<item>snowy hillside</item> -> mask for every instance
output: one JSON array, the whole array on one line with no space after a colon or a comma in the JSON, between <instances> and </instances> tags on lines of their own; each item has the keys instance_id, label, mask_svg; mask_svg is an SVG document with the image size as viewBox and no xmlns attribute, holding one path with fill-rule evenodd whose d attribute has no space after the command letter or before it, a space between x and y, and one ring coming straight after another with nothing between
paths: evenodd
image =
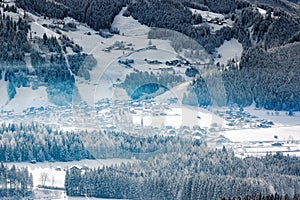
<instances>
[{"instance_id":1,"label":"snowy hillside","mask_svg":"<svg viewBox=\"0 0 300 200\"><path fill-rule=\"evenodd\" d=\"M0 80L0 95L1 93L0 99L1 111L3 108L9 100L9 99L7 91L8 83L3 80Z\"/></svg>"},{"instance_id":2,"label":"snowy hillside","mask_svg":"<svg viewBox=\"0 0 300 200\"><path fill-rule=\"evenodd\" d=\"M78 22L71 18L65 18L64 22L71 22L77 24L77 30L68 32L61 30L62 34L66 35L77 44L82 47L84 53L91 54L96 58L98 65L91 72L91 79L87 81L77 77L76 83L82 100L92 105L99 100L105 98L120 98L120 94L124 93L125 99L127 99L126 94L119 89L114 89L112 84L115 84L117 79L124 80L125 76L134 71L118 64L118 60L123 57L134 59L141 59L141 61L136 63L139 70L147 70L148 66L142 65L144 58L153 59L159 59L163 61L175 59L176 54L168 41L157 40L153 40L153 44L157 45L157 49L161 49L161 53L156 51L135 52L135 50L142 49L148 46L149 40L146 38L150 28L139 23L131 17L127 17L121 16L126 8L123 8L119 15L116 16L112 26L120 30L120 35L115 35L111 38L103 38L95 31L84 24ZM5 95L1 97L1 106L8 102L8 104L2 109L20 111L29 107L37 107L51 105L45 92L46 88L40 87L34 91L30 88L21 88L16 90L17 94L13 100L9 102ZM55 20L40 17L30 13L25 13L31 18L32 22L30 23L31 27L32 37L37 37L42 38L45 33L49 37L54 37L58 38L59 34L55 33L52 29L46 27L44 24L52 25ZM113 50L107 53L105 49L113 46L117 42L121 42L130 45L130 49L122 50ZM23 10L19 8L19 14L7 12L16 19L24 14ZM1 90L6 91L2 94L7 94L5 87L6 83L1 84ZM32 68L30 62L27 62L28 68ZM24 103L20 104L21 98Z\"/></svg>"},{"instance_id":3,"label":"snowy hillside","mask_svg":"<svg viewBox=\"0 0 300 200\"><path fill-rule=\"evenodd\" d=\"M12 110L19 113L23 111L26 108L34 107L38 108L42 106L46 107L53 104L48 101L48 96L46 91L46 87L41 87L37 88L39 89L34 90L30 87L20 88L17 89L16 97L11 100L10 100L8 104L3 107L4 110Z\"/></svg>"},{"instance_id":4,"label":"snowy hillside","mask_svg":"<svg viewBox=\"0 0 300 200\"><path fill-rule=\"evenodd\" d=\"M136 20L131 16L127 17L124 17L123 14L127 7L124 7L120 13L120 14L116 16L112 25L113 28L117 28L120 32L120 35L131 37L141 37L147 39L147 35L150 29L150 28L144 25L142 25Z\"/></svg>"}]
</instances>

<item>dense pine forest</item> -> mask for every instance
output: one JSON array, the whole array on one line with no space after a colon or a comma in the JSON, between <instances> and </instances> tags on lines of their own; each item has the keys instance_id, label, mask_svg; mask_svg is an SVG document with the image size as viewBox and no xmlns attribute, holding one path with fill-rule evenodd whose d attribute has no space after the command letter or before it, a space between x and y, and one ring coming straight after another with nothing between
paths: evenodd
<instances>
[{"instance_id":1,"label":"dense pine forest","mask_svg":"<svg viewBox=\"0 0 300 200\"><path fill-rule=\"evenodd\" d=\"M14 165L10 168L6 167L2 162L0 165L0 197L13 197L21 199L21 198L28 197L32 194L32 190L33 184L32 174L29 174L29 173L27 168L23 169L17 169Z\"/></svg>"},{"instance_id":2,"label":"dense pine forest","mask_svg":"<svg viewBox=\"0 0 300 200\"><path fill-rule=\"evenodd\" d=\"M25 59L25 53L31 51L31 45L27 39L27 35L29 31L30 27L26 21L20 18L16 21L12 19L8 16L0 12L0 30L1 28L0 37L1 42L0 45L0 63L1 61L0 70L0 80L3 79L9 82L8 89L8 93L10 100L14 97L16 93L16 87L24 87L28 86L28 70L26 66Z\"/></svg>"},{"instance_id":3,"label":"dense pine forest","mask_svg":"<svg viewBox=\"0 0 300 200\"><path fill-rule=\"evenodd\" d=\"M185 139L181 137L165 136L160 135L148 136L132 136L125 133L108 131L97 131L87 132L83 131L78 133L81 139L85 146L94 157L99 159L102 158L130 158L134 157L138 159L146 159L155 155L165 153L170 153L178 151L178 150L200 142L201 141L193 141L189 139Z\"/></svg>"},{"instance_id":4,"label":"dense pine forest","mask_svg":"<svg viewBox=\"0 0 300 200\"><path fill-rule=\"evenodd\" d=\"M189 147L179 148L177 152L166 154L160 154L140 162L124 164L120 166L114 166L95 169L91 169L82 175L77 169L69 170L67 173L65 185L67 190L67 194L73 196L91 196L104 198L147 199L215 199L232 197L261 195L265 196L277 193L281 195L287 195L292 196L298 192L300 188L299 158L295 157L284 156L280 153L259 158L248 158L242 159L235 157L233 152L224 148L220 150L213 150L200 143L195 143Z\"/></svg>"},{"instance_id":5,"label":"dense pine forest","mask_svg":"<svg viewBox=\"0 0 300 200\"><path fill-rule=\"evenodd\" d=\"M56 4L51 1L43 0L17 0L16 5L26 10L27 11L43 15L52 18L57 18L61 19L68 16L72 17L77 20L81 22L86 23L91 27L96 30L107 28L109 29L113 21L115 16L121 11L122 6L126 5L127 0L109 0L111 1L103 0L88 0L84 1L78 0L56 0Z\"/></svg>"},{"instance_id":6,"label":"dense pine forest","mask_svg":"<svg viewBox=\"0 0 300 200\"><path fill-rule=\"evenodd\" d=\"M26 162L30 161L35 160L39 162L50 161L68 161L86 159L93 159L93 157L85 148L82 142L79 138L77 134L74 133L64 132L53 130L49 127L43 125L37 124L32 124L28 125L22 124L19 125L15 124L0 124L0 162Z\"/></svg>"},{"instance_id":7,"label":"dense pine forest","mask_svg":"<svg viewBox=\"0 0 300 200\"><path fill-rule=\"evenodd\" d=\"M222 198L222 200L282 200L280 199L289 200L296 200L300 199L300 196L296 194L292 196L286 195L282 196L284 195L280 195L276 193L275 194L264 196L260 194L261 195L253 196L248 196L235 198L231 198L225 199L227 198Z\"/></svg>"}]
</instances>

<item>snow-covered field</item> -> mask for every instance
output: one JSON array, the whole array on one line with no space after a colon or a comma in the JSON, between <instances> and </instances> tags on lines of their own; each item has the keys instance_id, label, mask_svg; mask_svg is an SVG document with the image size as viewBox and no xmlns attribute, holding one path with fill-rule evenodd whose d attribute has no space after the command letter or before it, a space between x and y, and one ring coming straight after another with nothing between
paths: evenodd
<instances>
[{"instance_id":1,"label":"snow-covered field","mask_svg":"<svg viewBox=\"0 0 300 200\"><path fill-rule=\"evenodd\" d=\"M182 102L184 94L187 90L187 89L191 82L189 81L186 82L181 84L177 86L166 92L165 93L160 95L155 98L157 102L164 102L169 99L174 98L178 98L178 101L181 102Z\"/></svg>"},{"instance_id":2,"label":"snow-covered field","mask_svg":"<svg viewBox=\"0 0 300 200\"><path fill-rule=\"evenodd\" d=\"M245 111L249 112L251 114L256 116L260 118L268 119L272 121L278 125L279 126L293 126L300 125L300 112L294 112L294 116L288 116L286 111L271 111L263 109L255 109L254 106L249 107L245 108ZM300 135L300 132L299 133Z\"/></svg>"},{"instance_id":3,"label":"snow-covered field","mask_svg":"<svg viewBox=\"0 0 300 200\"><path fill-rule=\"evenodd\" d=\"M276 127L268 128L252 129L234 130L223 132L222 134L233 142L274 142L279 141L286 142L290 140L296 140L300 141L300 126L289 126L287 127ZM275 138L277 137L278 139Z\"/></svg>"},{"instance_id":4,"label":"snow-covered field","mask_svg":"<svg viewBox=\"0 0 300 200\"><path fill-rule=\"evenodd\" d=\"M162 111L162 114L158 112L158 115L146 115L139 112L132 116L134 124L139 125L141 124L141 121L143 121L144 126L148 126L162 128L166 126L170 126L175 128L179 128L182 126L186 126L191 128L196 125L198 125L202 128L206 129L211 128L214 123L216 127L224 128L227 127L227 121L222 118L209 112L205 109L186 106L181 105L180 107L173 107L169 110Z\"/></svg>"},{"instance_id":5,"label":"snow-covered field","mask_svg":"<svg viewBox=\"0 0 300 200\"><path fill-rule=\"evenodd\" d=\"M35 22L31 23L31 29L33 33L33 37L36 36L42 38L44 34L45 33L46 33L47 37L54 37L58 38L59 36L58 34L49 29L44 27L39 23L36 20Z\"/></svg>"},{"instance_id":6,"label":"snow-covered field","mask_svg":"<svg viewBox=\"0 0 300 200\"><path fill-rule=\"evenodd\" d=\"M6 82L2 79L0 81L0 103L1 111L5 105L9 100L8 93L7 94L7 89L8 83Z\"/></svg>"},{"instance_id":7,"label":"snow-covered field","mask_svg":"<svg viewBox=\"0 0 300 200\"><path fill-rule=\"evenodd\" d=\"M146 39L147 37L147 35L150 30L150 28L145 25L141 25L137 20L133 19L134 18L130 16L128 17L124 17L123 14L127 7L124 7L120 13L120 14L116 16L114 22L112 23L112 27L120 29L119 30L121 35L127 36L130 37L141 37Z\"/></svg>"},{"instance_id":8,"label":"snow-covered field","mask_svg":"<svg viewBox=\"0 0 300 200\"><path fill-rule=\"evenodd\" d=\"M48 100L48 96L46 91L46 87L42 86L35 90L34 90L30 87L26 87L16 88L16 96L10 101L9 101L8 105L4 107L4 109L9 110L14 110L12 111L19 113L21 112L25 109L23 108L37 107L37 108L42 106L46 107L47 106L52 105Z\"/></svg>"},{"instance_id":9,"label":"snow-covered field","mask_svg":"<svg viewBox=\"0 0 300 200\"><path fill-rule=\"evenodd\" d=\"M300 156L300 113L295 111L294 116L287 116L286 112L282 111L277 111L257 110L253 106L245 108L245 111L261 119L266 119L271 121L275 124L269 128L251 128L245 129L229 130L224 132L220 132L219 134L229 139L231 142L224 144L234 149L237 154L242 157L249 156L261 156L265 155L269 152L274 153L278 151L283 153L285 155Z\"/></svg>"}]
</instances>

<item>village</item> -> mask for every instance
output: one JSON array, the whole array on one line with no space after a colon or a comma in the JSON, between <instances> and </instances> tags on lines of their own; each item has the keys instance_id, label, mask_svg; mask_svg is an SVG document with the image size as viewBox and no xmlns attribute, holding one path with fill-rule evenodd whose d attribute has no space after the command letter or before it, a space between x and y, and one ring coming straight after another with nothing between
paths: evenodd
<instances>
[{"instance_id":1,"label":"village","mask_svg":"<svg viewBox=\"0 0 300 200\"><path fill-rule=\"evenodd\" d=\"M201 136L203 137L209 133L213 133L222 131L231 130L253 128L270 128L275 124L271 121L258 118L238 108L235 109L217 110L216 111L212 108L190 108L183 105L175 98L171 98L166 102L159 102L154 99L134 100L129 100L125 101L105 99L98 101L92 106L82 103L66 106L52 106L36 108L32 107L27 109L20 113L15 113L12 111L0 111L0 118L2 122L37 122L44 123L55 129L61 129L69 131L82 130L105 130L125 132L129 134L165 134L191 136ZM211 120L207 120L210 116Z\"/></svg>"}]
</instances>

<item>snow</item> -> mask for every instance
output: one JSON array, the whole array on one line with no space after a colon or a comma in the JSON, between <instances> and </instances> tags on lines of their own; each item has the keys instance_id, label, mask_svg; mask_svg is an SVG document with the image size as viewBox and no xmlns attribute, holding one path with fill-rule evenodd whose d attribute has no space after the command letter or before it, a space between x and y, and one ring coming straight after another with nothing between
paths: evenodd
<instances>
[{"instance_id":1,"label":"snow","mask_svg":"<svg viewBox=\"0 0 300 200\"><path fill-rule=\"evenodd\" d=\"M211 128L212 124L217 124L217 127L226 127L227 121L220 117L211 113L203 108L193 107L183 105L179 105L165 110L161 110L161 112L156 115L146 115L145 113L137 112L137 114L132 116L134 125L140 125L143 118L144 126L148 126L160 128L165 128L163 127L170 126L175 128L179 128L182 126L187 126L191 128L196 125L198 125L202 128Z\"/></svg>"},{"instance_id":2,"label":"snow","mask_svg":"<svg viewBox=\"0 0 300 200\"><path fill-rule=\"evenodd\" d=\"M150 30L150 28L145 25L142 25L136 20L131 16L127 17L124 17L123 14L127 7L124 7L120 13L115 18L113 24L112 22L112 27L118 28L120 32L121 35L127 36L142 37L147 38L147 35Z\"/></svg>"},{"instance_id":3,"label":"snow","mask_svg":"<svg viewBox=\"0 0 300 200\"><path fill-rule=\"evenodd\" d=\"M234 22L230 19L226 19L224 15L222 14L212 12L208 11L206 11L195 9L190 8L193 14L200 14L204 20L205 21L207 21L207 23L205 23L194 25L195 27L199 26L208 25L211 27L211 30L213 33L219 30L224 27L229 26L227 27L232 27ZM216 23L211 21L215 19L219 19L217 20L222 21L222 24Z\"/></svg>"},{"instance_id":4,"label":"snow","mask_svg":"<svg viewBox=\"0 0 300 200\"><path fill-rule=\"evenodd\" d=\"M36 22L34 22L30 24L31 26L31 30L33 33L32 37L36 36L42 38L44 34L46 34L48 38L49 37L54 37L58 38L59 36L58 34L54 32L49 29L44 27L39 23L35 21Z\"/></svg>"},{"instance_id":5,"label":"snow","mask_svg":"<svg viewBox=\"0 0 300 200\"><path fill-rule=\"evenodd\" d=\"M94 56L98 63L96 67L90 72L91 76L91 80L87 82L79 80L76 83L83 101L85 101L90 105L92 105L99 100L105 98L110 98L123 97L120 99L128 99L127 94L121 89L114 88L112 84L117 84L116 79L124 80L127 74L132 73L134 69L126 68L118 63L118 60L122 58L135 59L135 64L132 65L138 69L138 70L145 71L150 68L156 68L152 65L147 65L144 59L155 59L163 61L176 58L176 54L169 41L157 40L152 40L153 45L156 45L158 50L148 50L136 51L148 47L149 40L142 37L131 36L127 31L128 36L115 35L111 38L106 39L99 36L100 35L95 35L94 31L87 27L82 25L78 25L78 31L70 32L63 32L76 43L83 47L83 51ZM127 44L131 44L135 51L127 50L112 50L109 52L104 52L103 50L113 45L117 41L121 41ZM126 25L127 21L125 19L122 30L125 31L125 25L130 29L136 29L128 24ZM143 26L144 33L150 30L146 27ZM139 29L142 26L136 22L135 26ZM91 32L93 35L84 35L85 32ZM118 21L113 23L118 25ZM122 16L121 18L126 18Z\"/></svg>"},{"instance_id":6,"label":"snow","mask_svg":"<svg viewBox=\"0 0 300 200\"><path fill-rule=\"evenodd\" d=\"M103 50L113 45L117 41L123 41L124 43L131 44L134 49L140 49L148 46L147 34L149 30L149 28L140 24L132 18L123 17L122 14L125 9L124 7L120 14L116 16L112 26L117 27L124 33L124 36L120 35L115 35L111 38L103 38L96 34L96 32L87 26L82 24L78 23L77 27L77 31L62 32L74 41L74 42L83 47L83 51L88 54L93 54L98 63L96 67L90 72L91 76L91 81L86 81L78 80L76 83L80 94L83 101L87 102L90 106L99 100L105 98L114 98L122 96L122 99L128 99L128 96L120 89L115 89L112 85L116 83L116 78L124 79L126 75L134 71L131 69L127 69L123 66L119 65L118 61L120 57L130 52L129 50L113 50L110 52L104 52ZM88 32L92 33L90 35L84 34ZM136 31L131 32L132 30Z\"/></svg>"},{"instance_id":7,"label":"snow","mask_svg":"<svg viewBox=\"0 0 300 200\"><path fill-rule=\"evenodd\" d=\"M187 90L189 85L190 85L190 81L183 83L173 88L169 91L165 92L165 93L160 95L155 98L157 102L163 102L169 99L174 98L178 98L178 101L181 102L182 102L184 94Z\"/></svg>"},{"instance_id":8,"label":"snow","mask_svg":"<svg viewBox=\"0 0 300 200\"><path fill-rule=\"evenodd\" d=\"M77 44L83 48L83 52L89 54L93 54L98 63L96 67L90 72L91 78L89 81L84 80L81 78L76 78L76 85L82 100L88 103L88 105L92 105L99 100L105 98L114 98L127 99L129 98L125 91L112 85L117 84L116 79L124 80L127 74L132 73L134 69L126 68L118 63L119 58L130 58L135 59L136 63L134 67L141 71L148 71L151 67L153 71L161 67L166 67L162 65L149 65L143 60L146 58L150 60L158 60L163 61L176 59L177 54L172 47L170 41L164 40L152 39L152 44L156 46L158 50L151 50L135 51L149 46L149 40L146 38L150 28L144 25L142 25L131 17L124 17L122 15L126 8L125 6L120 13L116 16L112 25L120 30L121 35L115 35L111 38L103 38L85 24L80 23L69 17L64 19L65 22L74 22L77 26L77 31L66 31L59 30L66 35ZM28 88L19 88L15 99L5 109L23 110L28 106L42 106L49 104L45 88L40 88L36 91L32 91ZM42 26L44 24L53 24L53 20L27 13L32 20L31 25L32 36L42 37L45 32L48 36L59 37L55 31ZM105 49L114 45L116 41L123 42L127 44L131 44L130 49L122 50L112 50L109 52L102 51ZM18 9L19 14L15 14L15 17L21 16L25 13L22 9ZM6 101L6 97L2 96L0 102L2 106ZM181 74L184 73L185 68L179 69L175 71ZM28 67L32 70L29 59L27 58ZM16 105L24 99L25 103ZM3 88L1 90L7 90Z\"/></svg>"},{"instance_id":9,"label":"snow","mask_svg":"<svg viewBox=\"0 0 300 200\"><path fill-rule=\"evenodd\" d=\"M258 12L262 15L265 16L267 12L266 10L261 8L257 7Z\"/></svg>"},{"instance_id":10,"label":"snow","mask_svg":"<svg viewBox=\"0 0 300 200\"><path fill-rule=\"evenodd\" d=\"M226 65L228 60L232 59L239 60L242 54L243 48L241 43L239 43L237 39L232 39L228 41L226 41L218 48L217 49L218 54L222 55L221 56L221 58L216 58L215 60L216 64L218 62L222 64Z\"/></svg>"},{"instance_id":11,"label":"snow","mask_svg":"<svg viewBox=\"0 0 300 200\"><path fill-rule=\"evenodd\" d=\"M46 162L33 164L29 163L22 162L20 163L7 163L7 164L10 168L13 164L14 165L18 168L23 168L28 167L29 172L32 173L33 177L33 183L34 187L36 187L41 184L41 175L42 173L46 173L48 174L48 178L46 182L45 183L46 186L52 186L57 187L64 188L64 183L66 171L65 170L75 165L82 166L86 166L90 168L96 168L104 166L119 165L119 164L128 162L131 160L125 159L118 159L114 158L116 159L106 159L90 160L86 160L67 162ZM62 170L60 171L56 170L59 166Z\"/></svg>"},{"instance_id":12,"label":"snow","mask_svg":"<svg viewBox=\"0 0 300 200\"><path fill-rule=\"evenodd\" d=\"M165 61L176 59L177 54L174 51L168 50L168 48L165 49L149 50L140 51L132 54L127 58L137 60L139 61L134 63L138 65L144 65L147 63L143 60L145 59L152 60L156 60L156 59L164 63ZM168 44L169 43L164 44L167 46ZM156 66L154 65L148 65L151 66Z\"/></svg>"},{"instance_id":13,"label":"snow","mask_svg":"<svg viewBox=\"0 0 300 200\"><path fill-rule=\"evenodd\" d=\"M9 100L8 94L7 92L8 82L5 82L4 79L1 79L0 82L0 101L1 111L3 108Z\"/></svg>"},{"instance_id":14,"label":"snow","mask_svg":"<svg viewBox=\"0 0 300 200\"><path fill-rule=\"evenodd\" d=\"M8 104L3 107L6 110L14 110L14 112L18 113L23 112L24 108L35 107L37 108L43 106L45 107L51 105L51 103L49 103L48 96L46 91L46 87L42 86L41 85L38 89L34 90L30 87L26 87L16 88L16 96L12 100L8 102Z\"/></svg>"},{"instance_id":15,"label":"snow","mask_svg":"<svg viewBox=\"0 0 300 200\"><path fill-rule=\"evenodd\" d=\"M244 125L244 128L235 127L231 127L231 129L226 128L226 130L216 132L218 136L227 138L230 141L222 141L221 144L217 142L211 144L223 146L224 144L227 148L231 148L235 151L236 155L243 158L247 156L263 156L270 152L275 153L279 151L285 155L296 156L300 156L300 119L300 112L295 112L293 117L287 116L285 111L270 111L262 109L258 111L252 104L252 106L244 108L245 112L250 114L250 116L255 116L259 119L273 122L275 124L268 128L256 128L252 126L248 127ZM271 145L275 143L280 143L281 146Z\"/></svg>"},{"instance_id":16,"label":"snow","mask_svg":"<svg viewBox=\"0 0 300 200\"><path fill-rule=\"evenodd\" d=\"M221 134L232 141L233 142L246 142L244 141L251 142L265 142L282 141L286 141L293 138L295 140L300 140L300 126L291 126L289 127L275 127L269 128L251 129L233 130L222 132ZM278 136L278 139L275 139L274 136Z\"/></svg>"},{"instance_id":17,"label":"snow","mask_svg":"<svg viewBox=\"0 0 300 200\"><path fill-rule=\"evenodd\" d=\"M235 152L236 156L243 158L247 156L264 156L268 153L272 153L281 152L285 155L296 156L300 156L300 126L275 126L271 128L250 129L232 130L218 133L230 140L230 142L225 142L221 145L224 145L228 148L232 148ZM280 146L273 145L271 144L280 143Z\"/></svg>"},{"instance_id":18,"label":"snow","mask_svg":"<svg viewBox=\"0 0 300 200\"><path fill-rule=\"evenodd\" d=\"M66 195L66 191L62 190L53 190L37 188L38 185L42 185L41 178L41 174L47 173L47 178L45 182L45 186L52 186L62 188L64 188L64 184L66 172L66 170L73 166L96 168L106 166L119 165L123 163L131 162L133 160L125 159L119 159L116 158L112 159L87 160L67 162L46 162L33 164L29 163L22 162L12 163L6 163L10 168L13 164L18 168L28 168L29 173L32 173L33 177L33 184L35 196L36 199L46 199L67 200L65 199L76 200L90 199L101 200L110 200L108 199L101 198L79 197L70 197Z\"/></svg>"},{"instance_id":19,"label":"snow","mask_svg":"<svg viewBox=\"0 0 300 200\"><path fill-rule=\"evenodd\" d=\"M190 11L191 9L192 13L199 14L205 19L208 20L215 19L213 18L225 19L224 15L221 14L208 11L206 11L195 9L190 8Z\"/></svg>"},{"instance_id":20,"label":"snow","mask_svg":"<svg viewBox=\"0 0 300 200\"><path fill-rule=\"evenodd\" d=\"M126 8L125 6L120 13L115 17L112 27L120 29L120 35L115 35L110 38L103 38L85 24L80 23L71 18L64 18L65 22L74 22L77 26L77 30L67 32L61 31L77 44L83 48L83 53L92 54L98 62L96 67L90 73L92 78L88 81L78 78L75 80L82 100L91 106L99 100L105 98L121 100L129 100L126 90L113 86L118 83L117 79L124 80L127 74L134 72L134 70L153 72L157 72L160 68L166 68L165 61L177 59L177 54L171 45L170 41L166 40L152 39L151 41L158 49L147 49L149 42L147 35L150 29L149 27L142 25L131 17L124 17L122 15ZM290 139L299 140L300 122L300 113L296 113L293 117L286 116L285 112L279 112L277 113L270 111L268 115L266 110L256 110L252 107L244 109L251 114L263 119L267 119L272 121L276 124L271 128L263 129L236 129L239 127L227 127L228 122L207 109L186 106L181 104L184 93L189 85L189 80L171 89L165 93L155 98L157 102L167 102L172 98L178 98L178 103L165 108L145 112L136 109L136 113L130 114L133 124L138 127L143 123L144 127L159 128L163 131L166 126L171 126L176 129L182 126L192 127L198 125L202 128L207 129L214 128L216 133L224 136L232 142L227 145L233 146L238 152L241 145L247 151L243 153L253 153L254 149L244 147L247 145L254 145L262 141L263 145L255 150L269 150L286 149L287 147L278 148L270 146L271 142L292 140ZM0 101L1 109L12 110L16 112L20 112L27 107L38 107L52 105L48 102L46 87L39 87L36 91L29 88L17 88L17 92L16 97L9 102L7 92L7 83L0 79ZM225 42L217 49L217 53L221 55L221 58L216 58L215 61L226 65L229 59L239 60L243 50L242 45L235 38ZM33 36L42 37L45 32L48 36L58 37L59 35L52 30L42 26L42 24L53 24L52 20L41 17L28 13L33 20L32 25ZM232 21L228 19L225 20L225 16L221 14L205 11L190 9L194 13L201 14L207 21L217 18L226 22L222 25L205 22L215 31L225 26L231 25ZM34 167L33 171L35 175L35 183L39 182L40 172L45 171L56 177L63 177L62 171L57 171L48 163L43 166L42 164L32 165L27 163L27 165ZM113 47L116 41L122 42L130 47L125 50L119 50L112 48L109 52L104 50L108 48ZM134 59L134 63L131 68L127 68L117 62L121 59ZM145 59L162 61L162 64L154 65L150 65L145 62ZM173 67L177 74L184 74L186 67ZM263 14L266 12L258 7L258 11ZM57 185L62 185L63 181L57 180ZM26 61L31 70L30 59ZM18 18L18 14L11 14L14 18ZM64 163L56 163L60 166L64 166ZM278 135L278 139L274 139L274 135ZM78 119L82 118L78 113ZM227 131L217 132L225 129Z\"/></svg>"},{"instance_id":21,"label":"snow","mask_svg":"<svg viewBox=\"0 0 300 200\"><path fill-rule=\"evenodd\" d=\"M288 116L286 115L286 111L271 111L263 109L256 109L254 108L256 107L253 106L245 108L245 111L249 112L252 115L256 116L260 118L268 119L272 121L279 126L291 126L300 125L300 112L296 112L295 111L294 116Z\"/></svg>"}]
</instances>

